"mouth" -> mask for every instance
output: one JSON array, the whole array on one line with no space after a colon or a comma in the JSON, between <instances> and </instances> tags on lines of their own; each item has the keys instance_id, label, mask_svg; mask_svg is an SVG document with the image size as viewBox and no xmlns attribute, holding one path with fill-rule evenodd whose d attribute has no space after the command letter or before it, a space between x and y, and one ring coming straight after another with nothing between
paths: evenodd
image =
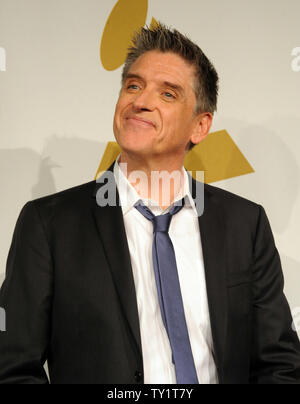
<instances>
[{"instance_id":1,"label":"mouth","mask_svg":"<svg viewBox=\"0 0 300 404\"><path fill-rule=\"evenodd\" d=\"M154 127L155 129L155 124L153 122L143 118L135 116L130 116L125 119L131 123L139 125L146 127Z\"/></svg>"}]
</instances>

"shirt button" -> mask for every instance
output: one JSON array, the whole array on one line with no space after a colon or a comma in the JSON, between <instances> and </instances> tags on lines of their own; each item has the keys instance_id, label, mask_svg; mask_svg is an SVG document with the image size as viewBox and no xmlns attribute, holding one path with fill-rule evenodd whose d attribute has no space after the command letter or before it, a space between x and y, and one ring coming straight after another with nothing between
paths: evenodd
<instances>
[{"instance_id":1,"label":"shirt button","mask_svg":"<svg viewBox=\"0 0 300 404\"><path fill-rule=\"evenodd\" d=\"M141 371L137 370L135 373L135 377L134 375L135 380L137 383L141 383L143 379L143 373Z\"/></svg>"}]
</instances>

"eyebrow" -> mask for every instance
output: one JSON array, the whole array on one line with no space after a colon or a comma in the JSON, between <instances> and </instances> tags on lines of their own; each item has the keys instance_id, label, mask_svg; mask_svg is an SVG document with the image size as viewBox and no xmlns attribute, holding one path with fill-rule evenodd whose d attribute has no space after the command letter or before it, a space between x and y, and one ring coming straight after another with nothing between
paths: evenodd
<instances>
[{"instance_id":1,"label":"eyebrow","mask_svg":"<svg viewBox=\"0 0 300 404\"><path fill-rule=\"evenodd\" d=\"M126 81L126 80L134 78L139 79L143 81L144 81L142 77L140 75L131 73L128 73L127 76L126 76L124 81Z\"/></svg>"},{"instance_id":2,"label":"eyebrow","mask_svg":"<svg viewBox=\"0 0 300 404\"><path fill-rule=\"evenodd\" d=\"M181 86L177 84L169 82L170 81L166 81L162 82L163 85L171 88L176 91L177 91L182 95L186 94L185 93L184 88ZM143 81L145 81L142 76L132 73L130 73L126 76L125 81L126 81L129 79L137 79Z\"/></svg>"}]
</instances>

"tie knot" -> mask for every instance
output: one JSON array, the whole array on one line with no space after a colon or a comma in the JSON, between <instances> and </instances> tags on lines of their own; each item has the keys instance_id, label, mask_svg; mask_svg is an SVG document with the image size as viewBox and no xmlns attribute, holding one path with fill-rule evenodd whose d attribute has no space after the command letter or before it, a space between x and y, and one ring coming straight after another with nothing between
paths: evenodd
<instances>
[{"instance_id":1,"label":"tie knot","mask_svg":"<svg viewBox=\"0 0 300 404\"><path fill-rule=\"evenodd\" d=\"M170 224L172 217L170 213L169 213L161 215L155 216L154 216L152 220L153 224L153 228L154 232L168 232Z\"/></svg>"},{"instance_id":2,"label":"tie knot","mask_svg":"<svg viewBox=\"0 0 300 404\"><path fill-rule=\"evenodd\" d=\"M145 217L153 223L153 231L156 232L168 232L172 216L181 210L184 204L184 199L183 199L176 204L171 208L169 213L161 215L155 216L148 207L147 207L140 201L136 203L135 208Z\"/></svg>"}]
</instances>

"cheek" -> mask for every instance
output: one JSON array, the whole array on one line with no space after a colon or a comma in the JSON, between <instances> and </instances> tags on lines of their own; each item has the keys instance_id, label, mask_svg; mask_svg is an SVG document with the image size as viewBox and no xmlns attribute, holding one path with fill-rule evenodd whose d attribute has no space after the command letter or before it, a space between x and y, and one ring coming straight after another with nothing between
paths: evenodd
<instances>
[{"instance_id":1,"label":"cheek","mask_svg":"<svg viewBox=\"0 0 300 404\"><path fill-rule=\"evenodd\" d=\"M180 143L185 144L188 140L192 133L193 126L191 123L191 114L184 110L179 110L172 114L165 114L163 119L164 127L163 133L170 143L176 143L176 144Z\"/></svg>"},{"instance_id":2,"label":"cheek","mask_svg":"<svg viewBox=\"0 0 300 404\"><path fill-rule=\"evenodd\" d=\"M124 106L122 100L119 100L116 105L115 109L114 118L114 124L117 124L119 127L121 120L121 114L124 109Z\"/></svg>"},{"instance_id":3,"label":"cheek","mask_svg":"<svg viewBox=\"0 0 300 404\"><path fill-rule=\"evenodd\" d=\"M185 122L185 117L182 112L183 111L177 110L179 111L173 111L170 113L165 113L162 118L163 122L164 133L169 137L171 142L173 138L175 141L176 139L184 129L187 125L186 120Z\"/></svg>"},{"instance_id":4,"label":"cheek","mask_svg":"<svg viewBox=\"0 0 300 404\"><path fill-rule=\"evenodd\" d=\"M163 125L164 132L168 132L167 133L171 132L171 134L174 133L174 132L178 126L178 120L179 122L178 116L178 112L165 110L167 111L161 111L161 118Z\"/></svg>"},{"instance_id":5,"label":"cheek","mask_svg":"<svg viewBox=\"0 0 300 404\"><path fill-rule=\"evenodd\" d=\"M119 132L121 128L121 104L119 101L116 105L114 114L113 123L113 130L116 136Z\"/></svg>"},{"instance_id":6,"label":"cheek","mask_svg":"<svg viewBox=\"0 0 300 404\"><path fill-rule=\"evenodd\" d=\"M118 100L115 110L115 116L117 119L119 123L123 114L129 109L132 103L132 99L130 97L121 95Z\"/></svg>"},{"instance_id":7,"label":"cheek","mask_svg":"<svg viewBox=\"0 0 300 404\"><path fill-rule=\"evenodd\" d=\"M115 107L115 115L118 115L120 111L122 103L122 100L120 99L119 98Z\"/></svg>"}]
</instances>

